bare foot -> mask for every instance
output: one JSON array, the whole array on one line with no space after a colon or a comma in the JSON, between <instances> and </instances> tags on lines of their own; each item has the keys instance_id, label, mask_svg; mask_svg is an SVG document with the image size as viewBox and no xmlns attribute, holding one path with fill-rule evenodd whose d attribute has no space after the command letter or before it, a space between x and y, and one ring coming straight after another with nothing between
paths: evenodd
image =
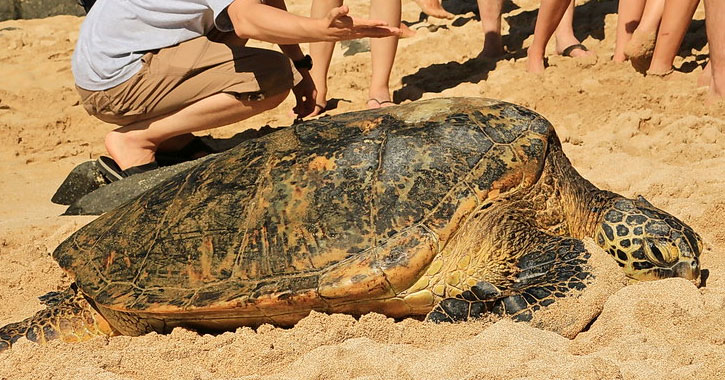
<instances>
[{"instance_id":1,"label":"bare foot","mask_svg":"<svg viewBox=\"0 0 725 380\"><path fill-rule=\"evenodd\" d=\"M710 90L710 97L716 100L721 106L725 101L725 88L719 88L715 80L711 81Z\"/></svg>"},{"instance_id":2,"label":"bare foot","mask_svg":"<svg viewBox=\"0 0 725 380\"><path fill-rule=\"evenodd\" d=\"M703 87L710 86L712 81L712 74L710 62L708 60L708 62L703 71L699 77L697 83L698 87Z\"/></svg>"},{"instance_id":3,"label":"bare foot","mask_svg":"<svg viewBox=\"0 0 725 380\"><path fill-rule=\"evenodd\" d=\"M625 53L615 53L612 57L612 61L616 63L624 63L627 59L627 57L623 54Z\"/></svg>"},{"instance_id":4,"label":"bare foot","mask_svg":"<svg viewBox=\"0 0 725 380\"><path fill-rule=\"evenodd\" d=\"M705 99L705 105L711 107L725 110L725 94L720 94L714 91L712 86Z\"/></svg>"},{"instance_id":5,"label":"bare foot","mask_svg":"<svg viewBox=\"0 0 725 380\"><path fill-rule=\"evenodd\" d=\"M643 74L646 73L650 66L654 50L656 38L656 32L646 33L635 30L630 40L625 47L624 52L625 55L630 61L635 70Z\"/></svg>"},{"instance_id":6,"label":"bare foot","mask_svg":"<svg viewBox=\"0 0 725 380\"><path fill-rule=\"evenodd\" d=\"M668 78L674 71L675 70L671 68L667 70L647 70L646 73L647 76L651 76L663 78Z\"/></svg>"},{"instance_id":7,"label":"bare foot","mask_svg":"<svg viewBox=\"0 0 725 380\"><path fill-rule=\"evenodd\" d=\"M316 103L313 112L312 112L304 118L314 117L322 114L327 111L327 106L326 102L322 103Z\"/></svg>"},{"instance_id":8,"label":"bare foot","mask_svg":"<svg viewBox=\"0 0 725 380\"><path fill-rule=\"evenodd\" d=\"M557 54L568 57L576 58L583 57L593 56L595 54L588 50L586 46L579 41L572 35L570 38L565 39L556 39L556 48Z\"/></svg>"},{"instance_id":9,"label":"bare foot","mask_svg":"<svg viewBox=\"0 0 725 380\"><path fill-rule=\"evenodd\" d=\"M381 100L373 98L372 98L367 101L367 108L369 109L373 109L384 108L394 106L396 105L393 101L389 100Z\"/></svg>"},{"instance_id":10,"label":"bare foot","mask_svg":"<svg viewBox=\"0 0 725 380\"><path fill-rule=\"evenodd\" d=\"M400 27L401 33L399 37L400 38L409 38L415 36L416 32L408 27L408 26L402 23L401 23L399 29Z\"/></svg>"},{"instance_id":11,"label":"bare foot","mask_svg":"<svg viewBox=\"0 0 725 380\"><path fill-rule=\"evenodd\" d=\"M317 88L317 92L315 102L315 107L312 113L306 116L308 118L317 116L323 113L327 110L327 103L326 96L327 90L325 82L325 86L321 85L317 85L316 81Z\"/></svg>"},{"instance_id":12,"label":"bare foot","mask_svg":"<svg viewBox=\"0 0 725 380\"><path fill-rule=\"evenodd\" d=\"M106 149L118 166L123 170L155 161L155 152L158 148L153 143L137 136L139 133L135 131L124 132L110 131L105 138L105 143Z\"/></svg>"},{"instance_id":13,"label":"bare foot","mask_svg":"<svg viewBox=\"0 0 725 380\"><path fill-rule=\"evenodd\" d=\"M453 19L454 15L443 8L439 0L415 0L415 1L424 13L432 17L446 19Z\"/></svg>"},{"instance_id":14,"label":"bare foot","mask_svg":"<svg viewBox=\"0 0 725 380\"><path fill-rule=\"evenodd\" d=\"M545 71L544 62L544 58L542 54L534 54L529 50L527 53L527 71L531 73L537 74L541 74Z\"/></svg>"}]
</instances>

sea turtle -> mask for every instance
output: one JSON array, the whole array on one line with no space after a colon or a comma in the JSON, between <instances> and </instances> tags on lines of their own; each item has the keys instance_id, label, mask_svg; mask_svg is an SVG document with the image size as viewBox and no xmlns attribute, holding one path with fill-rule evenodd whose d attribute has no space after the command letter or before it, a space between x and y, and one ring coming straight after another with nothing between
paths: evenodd
<instances>
[{"instance_id":1,"label":"sea turtle","mask_svg":"<svg viewBox=\"0 0 725 380\"><path fill-rule=\"evenodd\" d=\"M679 276L695 281L700 275L701 239L690 227L642 199L631 199L599 189L580 176L570 164L550 123L538 114L517 105L479 98L440 98L377 110L355 112L304 122L243 144L176 175L130 202L99 217L60 244L52 256L76 281L66 290L43 297L48 307L26 320L0 328L0 347L7 348L21 336L40 343L53 339L76 342L97 335L139 335L153 331L166 332L177 326L206 331L219 331L268 323L287 327L314 311L359 315L373 311L394 317L426 317L433 321L461 321L493 312L526 321L561 298L585 290L592 279L589 255L581 239L591 236L633 279L654 279Z\"/></svg>"}]
</instances>

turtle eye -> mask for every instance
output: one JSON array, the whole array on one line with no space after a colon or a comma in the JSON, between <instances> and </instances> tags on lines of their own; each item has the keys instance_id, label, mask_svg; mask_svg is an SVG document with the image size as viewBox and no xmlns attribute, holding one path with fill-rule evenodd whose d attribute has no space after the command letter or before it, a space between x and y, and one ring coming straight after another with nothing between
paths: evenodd
<instances>
[{"instance_id":1,"label":"turtle eye","mask_svg":"<svg viewBox=\"0 0 725 380\"><path fill-rule=\"evenodd\" d=\"M649 259L656 264L661 266L665 266L671 263L677 259L676 257L671 257L673 256L668 248L663 246L659 246L651 240L647 240L645 247L646 247L645 251Z\"/></svg>"}]
</instances>

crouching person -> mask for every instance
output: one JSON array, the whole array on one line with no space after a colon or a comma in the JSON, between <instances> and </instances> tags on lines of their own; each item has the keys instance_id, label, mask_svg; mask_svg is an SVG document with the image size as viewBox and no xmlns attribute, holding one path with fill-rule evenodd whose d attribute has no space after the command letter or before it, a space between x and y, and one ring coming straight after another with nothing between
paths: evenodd
<instances>
[{"instance_id":1,"label":"crouching person","mask_svg":"<svg viewBox=\"0 0 725 380\"><path fill-rule=\"evenodd\" d=\"M112 1L100 0L95 3L83 23L72 61L74 78L85 109L98 119L119 126L105 136L105 145L110 157L103 157L98 161L105 173L116 179L157 167L156 153L176 154L180 160L195 158L211 152L192 132L214 128L240 121L278 106L292 89L297 101L294 111L301 118L314 111L316 91L309 74L311 59L303 54L298 43L392 36L400 33L399 29L386 26L383 22L352 18L345 6L333 9L324 18L309 18L288 13L283 0L173 0L158 2L139 0ZM248 38L279 44L282 53L244 46Z\"/></svg>"}]
</instances>

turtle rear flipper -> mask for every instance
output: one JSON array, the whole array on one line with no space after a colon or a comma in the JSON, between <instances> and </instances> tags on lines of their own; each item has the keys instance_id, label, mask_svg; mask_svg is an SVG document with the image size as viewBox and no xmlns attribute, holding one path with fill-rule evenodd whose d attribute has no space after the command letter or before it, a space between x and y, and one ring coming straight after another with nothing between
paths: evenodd
<instances>
[{"instance_id":1,"label":"turtle rear flipper","mask_svg":"<svg viewBox=\"0 0 725 380\"><path fill-rule=\"evenodd\" d=\"M19 339L23 337L37 343L46 343L51 340L60 339L66 342L84 341L97 336L109 336L114 334L106 320L97 312L93 308L83 296L73 286L61 293L55 292L50 293L50 297L43 298L44 302L48 307L38 312L33 316L22 321L9 324L0 328L0 352L9 348Z\"/></svg>"}]
</instances>

